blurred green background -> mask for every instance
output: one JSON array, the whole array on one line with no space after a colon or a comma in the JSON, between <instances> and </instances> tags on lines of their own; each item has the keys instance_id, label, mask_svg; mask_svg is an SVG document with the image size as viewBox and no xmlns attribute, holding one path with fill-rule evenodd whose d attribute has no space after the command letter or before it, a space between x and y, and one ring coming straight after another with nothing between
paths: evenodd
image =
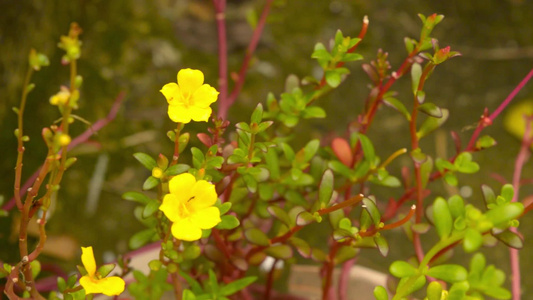
<instances>
[{"instance_id":1,"label":"blurred green background","mask_svg":"<svg viewBox=\"0 0 533 300\"><path fill-rule=\"evenodd\" d=\"M130 235L143 227L132 215L134 205L121 199L121 193L139 190L148 173L133 159L132 154L140 151L152 154L171 153L172 146L164 134L174 126L166 116L166 102L158 90L166 83L175 81L178 69L189 67L203 70L208 84L216 86L218 70L216 29L212 2L205 0L147 0L81 1L45 0L26 1L4 0L0 2L0 143L2 151L0 192L7 200L12 197L16 143L13 133L17 119L10 107L18 106L29 50L33 47L49 56L51 64L35 74L32 80L37 86L29 97L24 131L32 138L26 145L23 179L27 178L42 162L46 150L40 138L40 129L58 118L60 114L48 102L48 98L68 83L68 67L60 65L62 51L57 46L60 35L67 35L70 22L78 22L82 28L83 52L78 69L84 80L78 115L92 122L105 117L117 95L123 91L127 95L116 119L91 139L91 143L76 148L72 153L79 161L68 171L48 225L49 235L57 237L63 257L58 260L71 269L71 259L77 260L79 245L93 245L97 254L125 253ZM351 37L358 35L363 15L369 15L370 30L358 49L367 62L374 58L378 48L388 52L393 69L398 68L406 54L403 37L418 38L421 24L417 14L441 13L446 17L433 33L443 47L447 45L463 54L438 67L426 86L427 99L450 110L451 116L439 136L448 138L447 130L457 131L466 144L472 133L472 128L486 106L493 111L533 65L533 1L517 0L382 1L364 0L294 0L275 1L241 95L230 111L229 119L233 124L246 119L256 103L263 102L270 91L277 95L283 92L285 79L289 74L320 76L320 70L310 56L316 42L327 43L338 28ZM310 138L320 137L327 142L333 135L342 135L346 127L362 109L369 81L361 68L361 61L346 65L353 73L338 89L320 100L329 115L326 120L305 121L298 130L297 148ZM494 136L500 144L496 147L474 155L483 168L474 176L460 177L461 185L471 188L473 194L467 200L481 204L479 184L486 183L498 191L501 184L490 175L496 173L510 181L520 141L505 131L500 117L485 133ZM238 72L252 32L249 21L260 14L264 1L229 0L227 6L229 72ZM400 147L409 147L407 125L397 112L382 108L369 133L380 156L385 157ZM391 255L384 259L371 250L362 251L362 263L384 271L394 258L405 258L413 252L410 247L395 249L404 239L403 235L390 235ZM11 230L15 222L12 216L0 219L0 259L11 262L18 260L17 248ZM441 143L432 137L425 140L421 147L432 155L438 150L453 154L452 141ZM523 273L527 274L533 265L531 255L533 241L527 238L521 254ZM489 255L500 269L508 270L507 251L501 245ZM402 92L400 99L409 103L409 81L403 78L393 89ZM375 193L382 200L401 195L402 190L386 189ZM527 294L533 297L533 278L524 274L522 283ZM532 218L522 218L520 227L531 237L533 224ZM399 175L400 165L411 165L406 156L394 163L393 173ZM516 101L533 98L531 84L517 97ZM193 135L206 129L206 124L186 125ZM87 129L87 125L77 121L72 129L76 135ZM529 162L524 169L524 177L531 179L533 172ZM90 181L104 179L101 187L91 188ZM532 194L532 188L525 186L520 195ZM49 253L43 260L55 260L57 254ZM439 181L436 190L447 194ZM198 139L192 138L191 145L199 146Z\"/></svg>"}]
</instances>

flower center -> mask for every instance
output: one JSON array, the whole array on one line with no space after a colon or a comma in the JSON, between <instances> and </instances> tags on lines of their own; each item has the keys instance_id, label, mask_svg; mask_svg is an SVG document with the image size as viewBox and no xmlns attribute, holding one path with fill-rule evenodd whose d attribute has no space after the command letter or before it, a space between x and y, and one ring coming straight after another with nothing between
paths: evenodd
<instances>
[{"instance_id":1,"label":"flower center","mask_svg":"<svg viewBox=\"0 0 533 300\"><path fill-rule=\"evenodd\" d=\"M192 93L186 92L181 92L179 102L185 106L188 107L192 105Z\"/></svg>"},{"instance_id":2,"label":"flower center","mask_svg":"<svg viewBox=\"0 0 533 300\"><path fill-rule=\"evenodd\" d=\"M196 197L192 196L186 201L182 201L180 204L180 217L182 218L186 218L190 216L194 211L193 207L190 205L190 201L194 199Z\"/></svg>"}]
</instances>

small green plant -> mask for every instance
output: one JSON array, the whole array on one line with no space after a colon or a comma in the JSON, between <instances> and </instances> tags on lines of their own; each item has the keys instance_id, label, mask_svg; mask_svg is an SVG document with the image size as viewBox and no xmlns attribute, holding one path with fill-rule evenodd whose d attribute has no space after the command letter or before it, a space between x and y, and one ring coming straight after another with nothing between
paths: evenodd
<instances>
[{"instance_id":1,"label":"small green plant","mask_svg":"<svg viewBox=\"0 0 533 300\"><path fill-rule=\"evenodd\" d=\"M414 257L392 262L388 271L396 278L389 287L377 286L374 291L376 300L407 299L414 293L426 299L507 299L520 297L518 265L512 265L513 292L505 288L505 273L493 265L488 265L484 256L478 250L484 246L500 242L513 249L522 248L522 237L517 231L518 219L531 209L531 204L526 207L518 199L520 173L531 144L531 116L527 120L522 151L518 156L514 183L503 185L498 195L487 185L482 186L485 207L477 207L456 194L446 198L432 189L436 182L456 186L463 177L456 175L477 173L482 167L474 161L476 152L495 146L496 142L489 136L479 136L531 77L531 72L493 114L484 113L465 148L456 138L456 154L450 157L436 157L421 148L420 140L426 138L451 117L423 88L439 66L460 53L441 46L432 35L433 28L444 19L442 15L420 16L422 27L419 38L405 38L406 58L394 72L386 52L378 50L375 58L361 65L369 78L370 90L362 109L343 137L335 137L330 144L318 139L307 141L302 148L295 143L295 128L309 119L327 118L327 111L320 106L321 97L340 86L351 74L346 66L364 59L357 51L367 32L369 21L365 16L358 37L347 36L338 30L328 46L318 42L310 55L322 69L322 78L288 79L285 91L279 95L269 94L265 102L257 104L250 117L239 119L233 126L225 117L244 84L247 66L261 34L272 1L268 1L263 14L257 25L239 76L232 90L228 91L224 14L225 0L214 0L219 36L220 58L220 78L218 90L205 82L200 70L182 69L177 73L177 83L164 84L161 91L168 104L168 117L177 125L166 134L174 150L170 154L134 153L135 157L150 174L138 190L125 193L121 197L138 205L132 213L146 227L129 238L129 246L137 254L156 244L159 253L148 263L148 274L131 268L129 259L120 259L114 264L105 264L97 269L92 247L82 247L80 276L57 277L57 289L48 294L47 299L83 299L101 293L115 297L125 290L136 299L158 299L171 290L177 299L269 299L274 293L275 266L281 261L287 269L298 260L321 265L322 299L348 299L345 286L336 291L333 287L333 270L340 265L351 266L359 255L371 248L386 256L392 251L384 233L401 227L413 247ZM30 139L23 132L23 117L28 93L34 88L30 81L32 73L49 64L46 56L32 50L20 107L16 108L18 127L15 131L19 154L15 169L14 204L22 216L18 232L20 261L3 264L0 278L5 278L4 293L11 299L45 299L37 285L40 268L39 256L46 241L46 214L59 189L64 173L77 159L68 156L69 146L78 141L70 138L69 127L72 122L83 119L72 112L79 107L81 79L76 66L81 53L80 28L73 22L68 36L63 36L59 45L66 52L62 62L70 66L70 84L51 97L49 102L60 110L60 120L41 132L49 152L24 201L20 190L24 143ZM379 157L370 129L380 108L391 108L398 111L409 130L403 134L410 143L410 148L391 149L384 158ZM329 237L316 243L306 240L300 233L303 228L316 223ZM468 267L448 262L457 246L472 256ZM36 219L41 237L36 245L28 245L28 224ZM257 270L268 259L273 260L260 291L251 287L259 285ZM409 155L410 163L402 174L394 174L390 167L403 155ZM192 137L186 124L193 122L209 122L209 129ZM411 91L404 95L391 89L399 79L411 81ZM375 190L393 190L401 195L387 201L377 196ZM204 146L189 148L189 141L196 137ZM218 102L218 116L214 116L211 105ZM122 269L109 277L116 264ZM347 268L343 268L341 279L348 276ZM6 215L11 207L4 206Z\"/></svg>"}]
</instances>

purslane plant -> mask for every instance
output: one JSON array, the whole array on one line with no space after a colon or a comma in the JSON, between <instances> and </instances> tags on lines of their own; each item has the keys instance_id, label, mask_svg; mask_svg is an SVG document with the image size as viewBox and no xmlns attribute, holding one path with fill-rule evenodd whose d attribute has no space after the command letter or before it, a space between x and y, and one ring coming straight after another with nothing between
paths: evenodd
<instances>
[{"instance_id":1,"label":"purslane plant","mask_svg":"<svg viewBox=\"0 0 533 300\"><path fill-rule=\"evenodd\" d=\"M448 47L441 48L430 32L444 17L435 13L427 17L421 15L422 29L419 39L405 38L407 56L397 70L392 72L387 53L379 50L374 60L362 66L372 83L361 114L350 124L346 137L335 137L329 146L317 139L309 141L300 149L296 148L294 129L305 119L326 118L326 111L319 106L319 99L349 78L349 70L343 65L364 59L355 51L365 36L369 23L365 16L358 38L347 37L339 30L328 46L318 42L311 55L323 70L323 77L288 81L286 91L279 96L270 93L265 104L258 104L249 119L232 125L226 120L213 116L211 105L217 101L220 92L205 82L200 70L183 69L178 72L177 82L164 85L161 91L168 104L168 117L178 124L166 134L175 147L170 156L135 153L135 157L149 172L141 191L123 193L123 198L140 204L133 213L147 228L131 236L129 245L133 250L153 241L160 246L159 255L149 262L150 274L144 274L128 267L128 260L118 260L123 271L117 276L109 276L116 264L104 265L97 269L91 246L82 248L80 277L58 278L58 291L50 293L49 299L81 299L92 294L120 295L125 288L136 299L159 298L164 291L173 290L177 299L247 299L272 297L277 262L289 267L297 256L321 265L322 299L346 299L346 272L365 248L375 248L385 257L391 250L383 232L401 227L412 243L415 259L395 260L388 269L397 279L391 288L375 287L375 299L404 299L426 286L426 299L482 299L486 296L508 300L512 294L504 288L505 274L493 265L487 266L484 255L476 253L472 256L469 268L446 262L456 245L461 245L466 253L475 253L480 247L500 241L512 248L522 247L522 237L517 233L518 219L531 209L516 200L519 184L504 185L498 195L488 186L482 186L486 207L480 210L457 194L446 198L432 192L430 187L442 178L444 184L458 185L458 173L473 174L481 168L474 160L473 153L496 145L491 137L478 135L499 114L483 115L468 145L464 149L454 133L457 155L435 158L421 149L420 142L450 118L448 111L431 102L432 96L425 93L424 86L439 65L459 54ZM39 263L37 258L46 240L45 225L52 194L57 192L64 172L75 160L67 157L67 147L71 141L68 129L80 95L81 77L77 76L76 61L80 56L79 27L73 23L69 35L61 38L60 47L66 51L63 61L71 68L70 87L64 87L49 100L61 113L61 123L44 129L43 136L49 151L40 173L24 202L20 197L21 175L24 136L22 122L31 73L48 63L45 56L32 51L21 106L16 111L20 120L15 134L19 143L14 194L22 219L19 231L20 262L5 266L0 275L7 278L5 293L11 300L25 297L44 299L34 285ZM379 157L368 130L383 106L391 107L401 114L409 128L406 136L410 141L410 149L391 150L385 160ZM223 86L219 107L223 118L242 86L244 77L239 78L229 100L222 62L220 82ZM187 148L191 137L186 130L188 122L210 121L209 133L198 133L197 138L205 146ZM315 245L300 235L301 229L318 222L328 238ZM33 253L28 250L27 225L38 213L41 236ZM404 167L401 179L386 169L407 152L413 164ZM405 75L410 75L412 95L399 95L390 88ZM256 269L268 259L275 261L267 272L263 289L257 289ZM375 195L379 189L394 189L399 196L386 200ZM223 18L217 18L220 48L225 48L225 34ZM341 264L343 269L337 292L333 287L333 269ZM439 239L433 246L425 242L425 237L435 231ZM217 11L223 16L225 0L214 0ZM185 162L181 154L189 150L193 161ZM124 279L132 270L134 281L126 286ZM44 196L35 198L45 178ZM527 135L524 140L526 151L532 140ZM220 61L226 61L225 51L220 51ZM514 298L520 297L520 290L513 289ZM517 170L526 162L517 160ZM531 72L520 87L531 77ZM269 0L265 9L268 15Z\"/></svg>"}]
</instances>

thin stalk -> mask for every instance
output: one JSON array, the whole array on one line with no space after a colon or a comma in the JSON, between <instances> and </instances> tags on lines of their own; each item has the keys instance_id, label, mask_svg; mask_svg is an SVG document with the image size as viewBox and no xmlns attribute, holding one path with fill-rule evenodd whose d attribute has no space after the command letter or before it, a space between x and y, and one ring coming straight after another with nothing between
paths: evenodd
<instances>
[{"instance_id":1,"label":"thin stalk","mask_svg":"<svg viewBox=\"0 0 533 300\"><path fill-rule=\"evenodd\" d=\"M524 116L525 122L525 130L520 150L515 162L515 169L513 175L513 181L512 183L514 191L512 202L517 202L518 200L520 188L520 180L523 168L530 155L530 147L533 141L533 137L531 134L531 123L533 120L533 116ZM512 276L511 277L513 300L519 300L521 297L521 287L520 289L521 278L518 249L510 248L510 260ZM516 233L517 229L513 227L509 230Z\"/></svg>"},{"instance_id":2,"label":"thin stalk","mask_svg":"<svg viewBox=\"0 0 533 300\"><path fill-rule=\"evenodd\" d=\"M258 44L264 28L266 23L267 17L270 11L273 0L267 0L261 14L256 27L254 30L239 72L238 78L232 90L230 95L223 104L222 100L219 107L219 112L218 116L224 119L227 117L228 109L232 106L239 94L244 84L246 77L247 70L248 70L250 61L255 51Z\"/></svg>"},{"instance_id":3,"label":"thin stalk","mask_svg":"<svg viewBox=\"0 0 533 300\"><path fill-rule=\"evenodd\" d=\"M276 258L273 263L272 266L268 273L266 285L265 289L264 300L270 300L272 288L273 287L274 275L276 269L276 265L278 261Z\"/></svg>"},{"instance_id":4,"label":"thin stalk","mask_svg":"<svg viewBox=\"0 0 533 300\"><path fill-rule=\"evenodd\" d=\"M31 77L33 73L33 68L29 67L28 71L27 71L23 85L23 91L20 106L18 112L18 122L17 139L18 145L17 150L18 152L15 171L14 196L16 201L17 208L22 211L23 207L22 200L21 202L20 188L22 169L23 154L25 150L23 143L23 117L27 99L28 91L28 86L30 82Z\"/></svg>"},{"instance_id":5,"label":"thin stalk","mask_svg":"<svg viewBox=\"0 0 533 300\"><path fill-rule=\"evenodd\" d=\"M227 42L226 31L225 14L226 0L213 0L214 5L216 13L216 21L218 37L218 49L219 71L219 83L220 101L220 106L219 110L222 110L225 105L226 107L227 97L228 84L227 75Z\"/></svg>"}]
</instances>

